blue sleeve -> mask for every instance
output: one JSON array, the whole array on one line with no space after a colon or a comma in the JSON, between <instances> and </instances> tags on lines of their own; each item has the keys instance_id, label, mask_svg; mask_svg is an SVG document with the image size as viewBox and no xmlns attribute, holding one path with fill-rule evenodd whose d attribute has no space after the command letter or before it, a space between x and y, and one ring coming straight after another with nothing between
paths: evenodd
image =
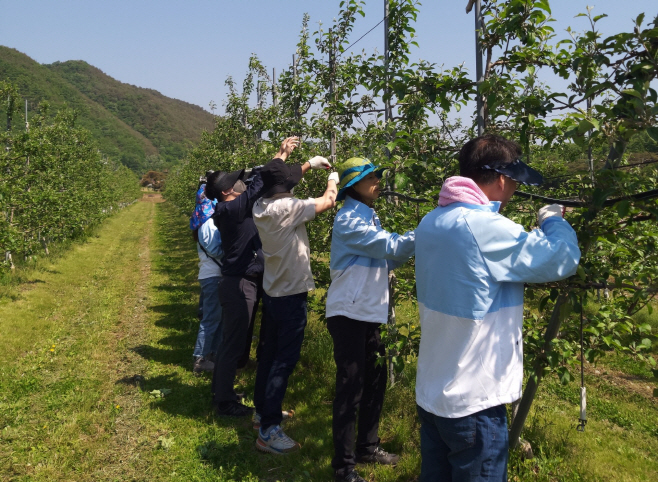
<instances>
[{"instance_id":1,"label":"blue sleeve","mask_svg":"<svg viewBox=\"0 0 658 482\"><path fill-rule=\"evenodd\" d=\"M407 260L401 261L397 261L389 259L387 261L387 266L389 271L393 270L403 265Z\"/></svg>"},{"instance_id":2,"label":"blue sleeve","mask_svg":"<svg viewBox=\"0 0 658 482\"><path fill-rule=\"evenodd\" d=\"M473 235L486 264L493 278L499 282L517 282L542 283L560 280L575 274L580 258L580 253L576 233L567 221L559 217L552 217L544 222L541 229L536 229L528 233L523 227L497 213L488 213L474 218L467 216L466 221Z\"/></svg>"},{"instance_id":3,"label":"blue sleeve","mask_svg":"<svg viewBox=\"0 0 658 482\"><path fill-rule=\"evenodd\" d=\"M355 255L368 257L376 259L385 259L403 263L413 256L415 251L415 233L411 231L404 234L390 233L379 226L372 225L359 216L351 216L344 214L338 216L335 220L333 228L333 235L339 244L340 250Z\"/></svg>"},{"instance_id":4,"label":"blue sleeve","mask_svg":"<svg viewBox=\"0 0 658 482\"><path fill-rule=\"evenodd\" d=\"M206 253L214 258L220 259L223 253L221 242L220 234L214 223L213 219L211 218L202 225L198 232L199 243L206 252Z\"/></svg>"}]
</instances>

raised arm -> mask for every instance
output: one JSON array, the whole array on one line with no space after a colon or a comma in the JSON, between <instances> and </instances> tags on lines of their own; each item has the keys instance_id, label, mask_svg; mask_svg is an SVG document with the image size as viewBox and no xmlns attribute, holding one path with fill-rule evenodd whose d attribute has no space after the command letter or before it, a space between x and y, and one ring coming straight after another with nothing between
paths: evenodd
<instances>
[{"instance_id":1,"label":"raised arm","mask_svg":"<svg viewBox=\"0 0 658 482\"><path fill-rule=\"evenodd\" d=\"M333 236L337 238L348 252L358 255L378 259L384 259L405 262L415 254L415 233L411 231L403 234L391 233L378 226L371 225L360 217L343 215L336 218L333 229Z\"/></svg>"},{"instance_id":2,"label":"raised arm","mask_svg":"<svg viewBox=\"0 0 658 482\"><path fill-rule=\"evenodd\" d=\"M541 228L526 233L523 227L502 216L492 213L488 223L472 223L466 218L468 224L491 274L497 282L521 282L540 283L560 280L573 275L576 271L580 258L580 253L576 233L567 221L558 216L552 216L543 221Z\"/></svg>"},{"instance_id":3,"label":"raised arm","mask_svg":"<svg viewBox=\"0 0 658 482\"><path fill-rule=\"evenodd\" d=\"M314 199L315 203L315 213L319 214L325 211L334 207L336 203L337 189L337 185L339 181L339 176L337 172L332 172L329 177L327 184L327 187L322 197L316 198Z\"/></svg>"}]
</instances>

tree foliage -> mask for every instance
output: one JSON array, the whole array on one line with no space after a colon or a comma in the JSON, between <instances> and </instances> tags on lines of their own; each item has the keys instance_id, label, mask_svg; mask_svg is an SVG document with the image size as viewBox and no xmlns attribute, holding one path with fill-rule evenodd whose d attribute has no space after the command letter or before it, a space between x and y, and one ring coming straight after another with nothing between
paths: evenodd
<instances>
[{"instance_id":1,"label":"tree foliage","mask_svg":"<svg viewBox=\"0 0 658 482\"><path fill-rule=\"evenodd\" d=\"M75 126L76 114L69 110L60 111L53 117L48 115L48 105L43 103L38 114L33 116L28 131L22 126L0 132L0 145L4 146L0 154L0 250L3 256L0 266L9 267L15 259L43 252L49 243L77 237L114 211L135 200L139 195L138 178L127 167L103 157L88 131ZM3 81L0 85L0 106L11 124L21 107L21 96L14 86Z\"/></svg>"},{"instance_id":2,"label":"tree foliage","mask_svg":"<svg viewBox=\"0 0 658 482\"><path fill-rule=\"evenodd\" d=\"M484 79L478 86L464 66L446 67L411 59L416 37L413 26L421 4L415 0L389 0L389 62L381 54L351 51L353 25L363 14L363 1L345 0L331 27L309 31L310 17L304 16L294 64L272 80L256 56L252 56L241 91L232 78L225 113L168 182L166 196L186 212L192 211L197 178L208 169L228 170L265 163L283 137L296 133L304 140L296 159L312 154L329 156L331 135L336 135L338 161L358 154L388 167L387 184L416 198L436 200L443 180L457 171L455 155L466 140L474 136L471 121L455 120L454 112L471 106L479 91L484 99L486 131L512 138L523 145L527 161L546 174L547 182L543 189L527 188L527 192L581 203L566 214L579 235L583 256L577 275L561 282L526 287L528 306L525 316L526 362L530 368L557 372L565 382L571 379L570 367L578 361L580 312L584 310L586 358L594 362L605 350L618 349L655 363L650 354L656 339L649 326L636 323L632 316L645 306L650 309L658 288L658 251L656 247L656 197L635 198L631 195L655 189L658 174L653 164L628 167L634 145L653 152L658 142L658 110L655 80L658 73L658 20L640 15L627 30L603 39L596 26L606 18L588 9L582 14L583 32L570 28L562 39L553 29L549 0L492 0L483 2L484 25L480 33L485 59ZM417 203L404 197L386 196L376 207L385 228L399 232L414 228L422 216L434 207L433 203ZM314 255L314 272L320 285L327 285L331 215L308 225ZM419 326L388 327L387 341L399 368L412 359L418 348ZM504 213L531 230L540 201L515 200ZM398 273L397 297L415 297L412 263ZM542 337L554 308L563 322L559 337L546 347ZM312 174L302 187L300 195L318 195L325 180ZM568 81L555 90L540 80L544 71ZM385 123L385 103L391 102L391 114ZM253 92L261 92L254 107ZM609 298L598 298L601 292L609 293ZM562 292L564 303L555 304ZM272 92L271 101L263 94Z\"/></svg>"}]
</instances>

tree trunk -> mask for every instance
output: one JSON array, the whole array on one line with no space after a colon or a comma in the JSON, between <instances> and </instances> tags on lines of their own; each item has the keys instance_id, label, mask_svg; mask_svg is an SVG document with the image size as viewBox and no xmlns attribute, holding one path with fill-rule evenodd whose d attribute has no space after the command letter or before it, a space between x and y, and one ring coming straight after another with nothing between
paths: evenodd
<instances>
[{"instance_id":1,"label":"tree trunk","mask_svg":"<svg viewBox=\"0 0 658 482\"><path fill-rule=\"evenodd\" d=\"M509 434L509 441L510 449L516 448L519 443L521 432L535 396L540 381L542 377L543 369L546 363L545 358L537 358L534 367L534 372L529 378L521 399L518 405L518 409L513 419ZM560 313L562 305L567 301L567 294L561 293L557 298L545 335L544 353L550 350L552 340L557 336L562 320Z\"/></svg>"}]
</instances>

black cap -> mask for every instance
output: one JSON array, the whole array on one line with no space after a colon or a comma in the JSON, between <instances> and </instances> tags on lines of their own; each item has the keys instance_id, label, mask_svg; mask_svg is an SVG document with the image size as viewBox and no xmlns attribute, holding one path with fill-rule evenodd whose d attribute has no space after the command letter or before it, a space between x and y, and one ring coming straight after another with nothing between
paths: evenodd
<instances>
[{"instance_id":1,"label":"black cap","mask_svg":"<svg viewBox=\"0 0 658 482\"><path fill-rule=\"evenodd\" d=\"M543 184L543 176L538 172L523 162L519 159L517 159L507 164L495 164L482 166L481 169L488 170L493 170L510 178L519 183L527 185L537 186Z\"/></svg>"},{"instance_id":2,"label":"black cap","mask_svg":"<svg viewBox=\"0 0 658 482\"><path fill-rule=\"evenodd\" d=\"M302 170L300 164L290 165L286 164L283 160L276 158L267 163L261 168L260 172L264 185L264 189L262 197L266 198L271 197L277 193L288 192L298 184L302 177Z\"/></svg>"},{"instance_id":3,"label":"black cap","mask_svg":"<svg viewBox=\"0 0 658 482\"><path fill-rule=\"evenodd\" d=\"M208 176L206 188L206 196L211 199L220 199L222 192L230 191L238 180L241 180L244 174L244 169L240 169L229 173L222 171L215 171L209 176Z\"/></svg>"}]
</instances>

